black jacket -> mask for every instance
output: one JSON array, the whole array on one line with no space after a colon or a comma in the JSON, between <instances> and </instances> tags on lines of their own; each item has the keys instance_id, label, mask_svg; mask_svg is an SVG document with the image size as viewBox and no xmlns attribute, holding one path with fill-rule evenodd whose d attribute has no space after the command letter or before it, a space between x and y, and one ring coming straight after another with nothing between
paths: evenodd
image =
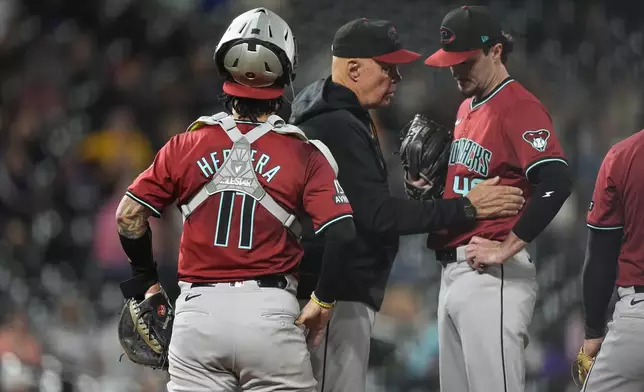
<instances>
[{"instance_id":1,"label":"black jacket","mask_svg":"<svg viewBox=\"0 0 644 392\"><path fill-rule=\"evenodd\" d=\"M372 123L368 111L363 108L352 91L331 81L331 77L311 84L299 93L292 104L290 122L302 129L309 138L321 140L330 149L339 166L338 179L353 208L357 239L347 257L347 275L337 281L341 288L339 300L364 302L379 311L384 295L384 291L397 250L400 235L422 233L470 222L465 212L465 203L463 199L442 200L436 203L394 198L389 193L386 165L380 148L371 131ZM309 227L304 234L303 243L305 254L300 267L301 277L299 291L300 298L307 298L315 287L322 259L323 242L313 236Z\"/></svg>"}]
</instances>

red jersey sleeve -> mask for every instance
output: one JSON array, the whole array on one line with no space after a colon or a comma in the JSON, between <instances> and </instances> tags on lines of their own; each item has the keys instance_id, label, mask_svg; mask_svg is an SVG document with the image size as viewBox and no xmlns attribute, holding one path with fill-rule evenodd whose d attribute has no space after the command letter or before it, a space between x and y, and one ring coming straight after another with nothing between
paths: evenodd
<instances>
[{"instance_id":1,"label":"red jersey sleeve","mask_svg":"<svg viewBox=\"0 0 644 392\"><path fill-rule=\"evenodd\" d=\"M526 178L530 181L529 175L531 170L543 163L557 161L567 165L567 160L556 134L550 117L546 110L540 103L528 100L515 103L504 118L504 134L514 150L519 165L524 171Z\"/></svg>"},{"instance_id":2,"label":"red jersey sleeve","mask_svg":"<svg viewBox=\"0 0 644 392\"><path fill-rule=\"evenodd\" d=\"M303 205L305 210L311 217L314 229L316 234L320 233L329 225L341 219L351 218L353 212L348 199L336 178L334 171L330 164L321 152L317 151L312 154L307 166L307 180L304 187L303 198Z\"/></svg>"},{"instance_id":3,"label":"red jersey sleeve","mask_svg":"<svg viewBox=\"0 0 644 392\"><path fill-rule=\"evenodd\" d=\"M611 150L606 156L599 170L587 217L587 225L591 228L607 230L624 228L624 210L618 193L617 180L617 176L620 172L615 170L614 152Z\"/></svg>"},{"instance_id":4,"label":"red jersey sleeve","mask_svg":"<svg viewBox=\"0 0 644 392\"><path fill-rule=\"evenodd\" d=\"M147 207L153 212L155 216L160 217L165 207L173 203L177 196L177 191L178 187L173 178L170 168L173 167L173 157L177 156L175 151L176 147L176 141L174 137L160 149L150 167L141 173L127 189L126 195L143 205Z\"/></svg>"}]
</instances>

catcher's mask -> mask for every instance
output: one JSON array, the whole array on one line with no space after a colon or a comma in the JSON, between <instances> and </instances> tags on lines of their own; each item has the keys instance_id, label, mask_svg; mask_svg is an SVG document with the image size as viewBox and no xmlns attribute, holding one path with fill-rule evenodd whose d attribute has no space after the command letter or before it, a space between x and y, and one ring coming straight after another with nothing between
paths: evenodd
<instances>
[{"instance_id":1,"label":"catcher's mask","mask_svg":"<svg viewBox=\"0 0 644 392\"><path fill-rule=\"evenodd\" d=\"M272 99L281 96L284 90L284 86L289 85L295 78L294 71L298 64L298 58L296 41L289 26L280 16L265 8L256 8L240 15L233 20L218 44L213 55L213 59L219 76L227 79L223 89L231 95L262 99Z\"/></svg>"}]
</instances>

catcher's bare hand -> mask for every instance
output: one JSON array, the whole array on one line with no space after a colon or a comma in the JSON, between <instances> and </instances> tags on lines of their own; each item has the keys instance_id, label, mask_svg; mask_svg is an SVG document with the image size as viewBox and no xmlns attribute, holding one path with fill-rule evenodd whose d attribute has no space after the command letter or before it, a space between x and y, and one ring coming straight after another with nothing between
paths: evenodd
<instances>
[{"instance_id":1,"label":"catcher's bare hand","mask_svg":"<svg viewBox=\"0 0 644 392\"><path fill-rule=\"evenodd\" d=\"M515 187L498 185L501 178L497 177L483 181L475 186L467 193L467 197L475 208L477 219L484 219L513 216L517 214L523 207L525 200L522 196L522 190Z\"/></svg>"},{"instance_id":2,"label":"catcher's bare hand","mask_svg":"<svg viewBox=\"0 0 644 392\"><path fill-rule=\"evenodd\" d=\"M299 316L295 322L295 324L299 326L304 325L309 331L307 338L308 342L314 346L314 347L320 344L329 320L330 320L332 313L332 308L325 308L318 305L311 299L302 310Z\"/></svg>"}]
</instances>

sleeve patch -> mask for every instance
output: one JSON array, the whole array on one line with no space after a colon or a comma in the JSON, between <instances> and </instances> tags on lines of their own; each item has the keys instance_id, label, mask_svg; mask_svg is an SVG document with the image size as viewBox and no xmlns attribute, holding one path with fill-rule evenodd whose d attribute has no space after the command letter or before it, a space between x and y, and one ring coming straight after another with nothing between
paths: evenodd
<instances>
[{"instance_id":1,"label":"sleeve patch","mask_svg":"<svg viewBox=\"0 0 644 392\"><path fill-rule=\"evenodd\" d=\"M546 149L548 140L550 137L550 132L546 129L539 129L537 130L526 131L523 135L523 139L528 143L535 149L540 152L544 152Z\"/></svg>"},{"instance_id":2,"label":"sleeve patch","mask_svg":"<svg viewBox=\"0 0 644 392\"><path fill-rule=\"evenodd\" d=\"M334 200L335 204L349 204L349 201L344 191L340 185L339 181L335 178L333 181L335 189Z\"/></svg>"}]
</instances>

